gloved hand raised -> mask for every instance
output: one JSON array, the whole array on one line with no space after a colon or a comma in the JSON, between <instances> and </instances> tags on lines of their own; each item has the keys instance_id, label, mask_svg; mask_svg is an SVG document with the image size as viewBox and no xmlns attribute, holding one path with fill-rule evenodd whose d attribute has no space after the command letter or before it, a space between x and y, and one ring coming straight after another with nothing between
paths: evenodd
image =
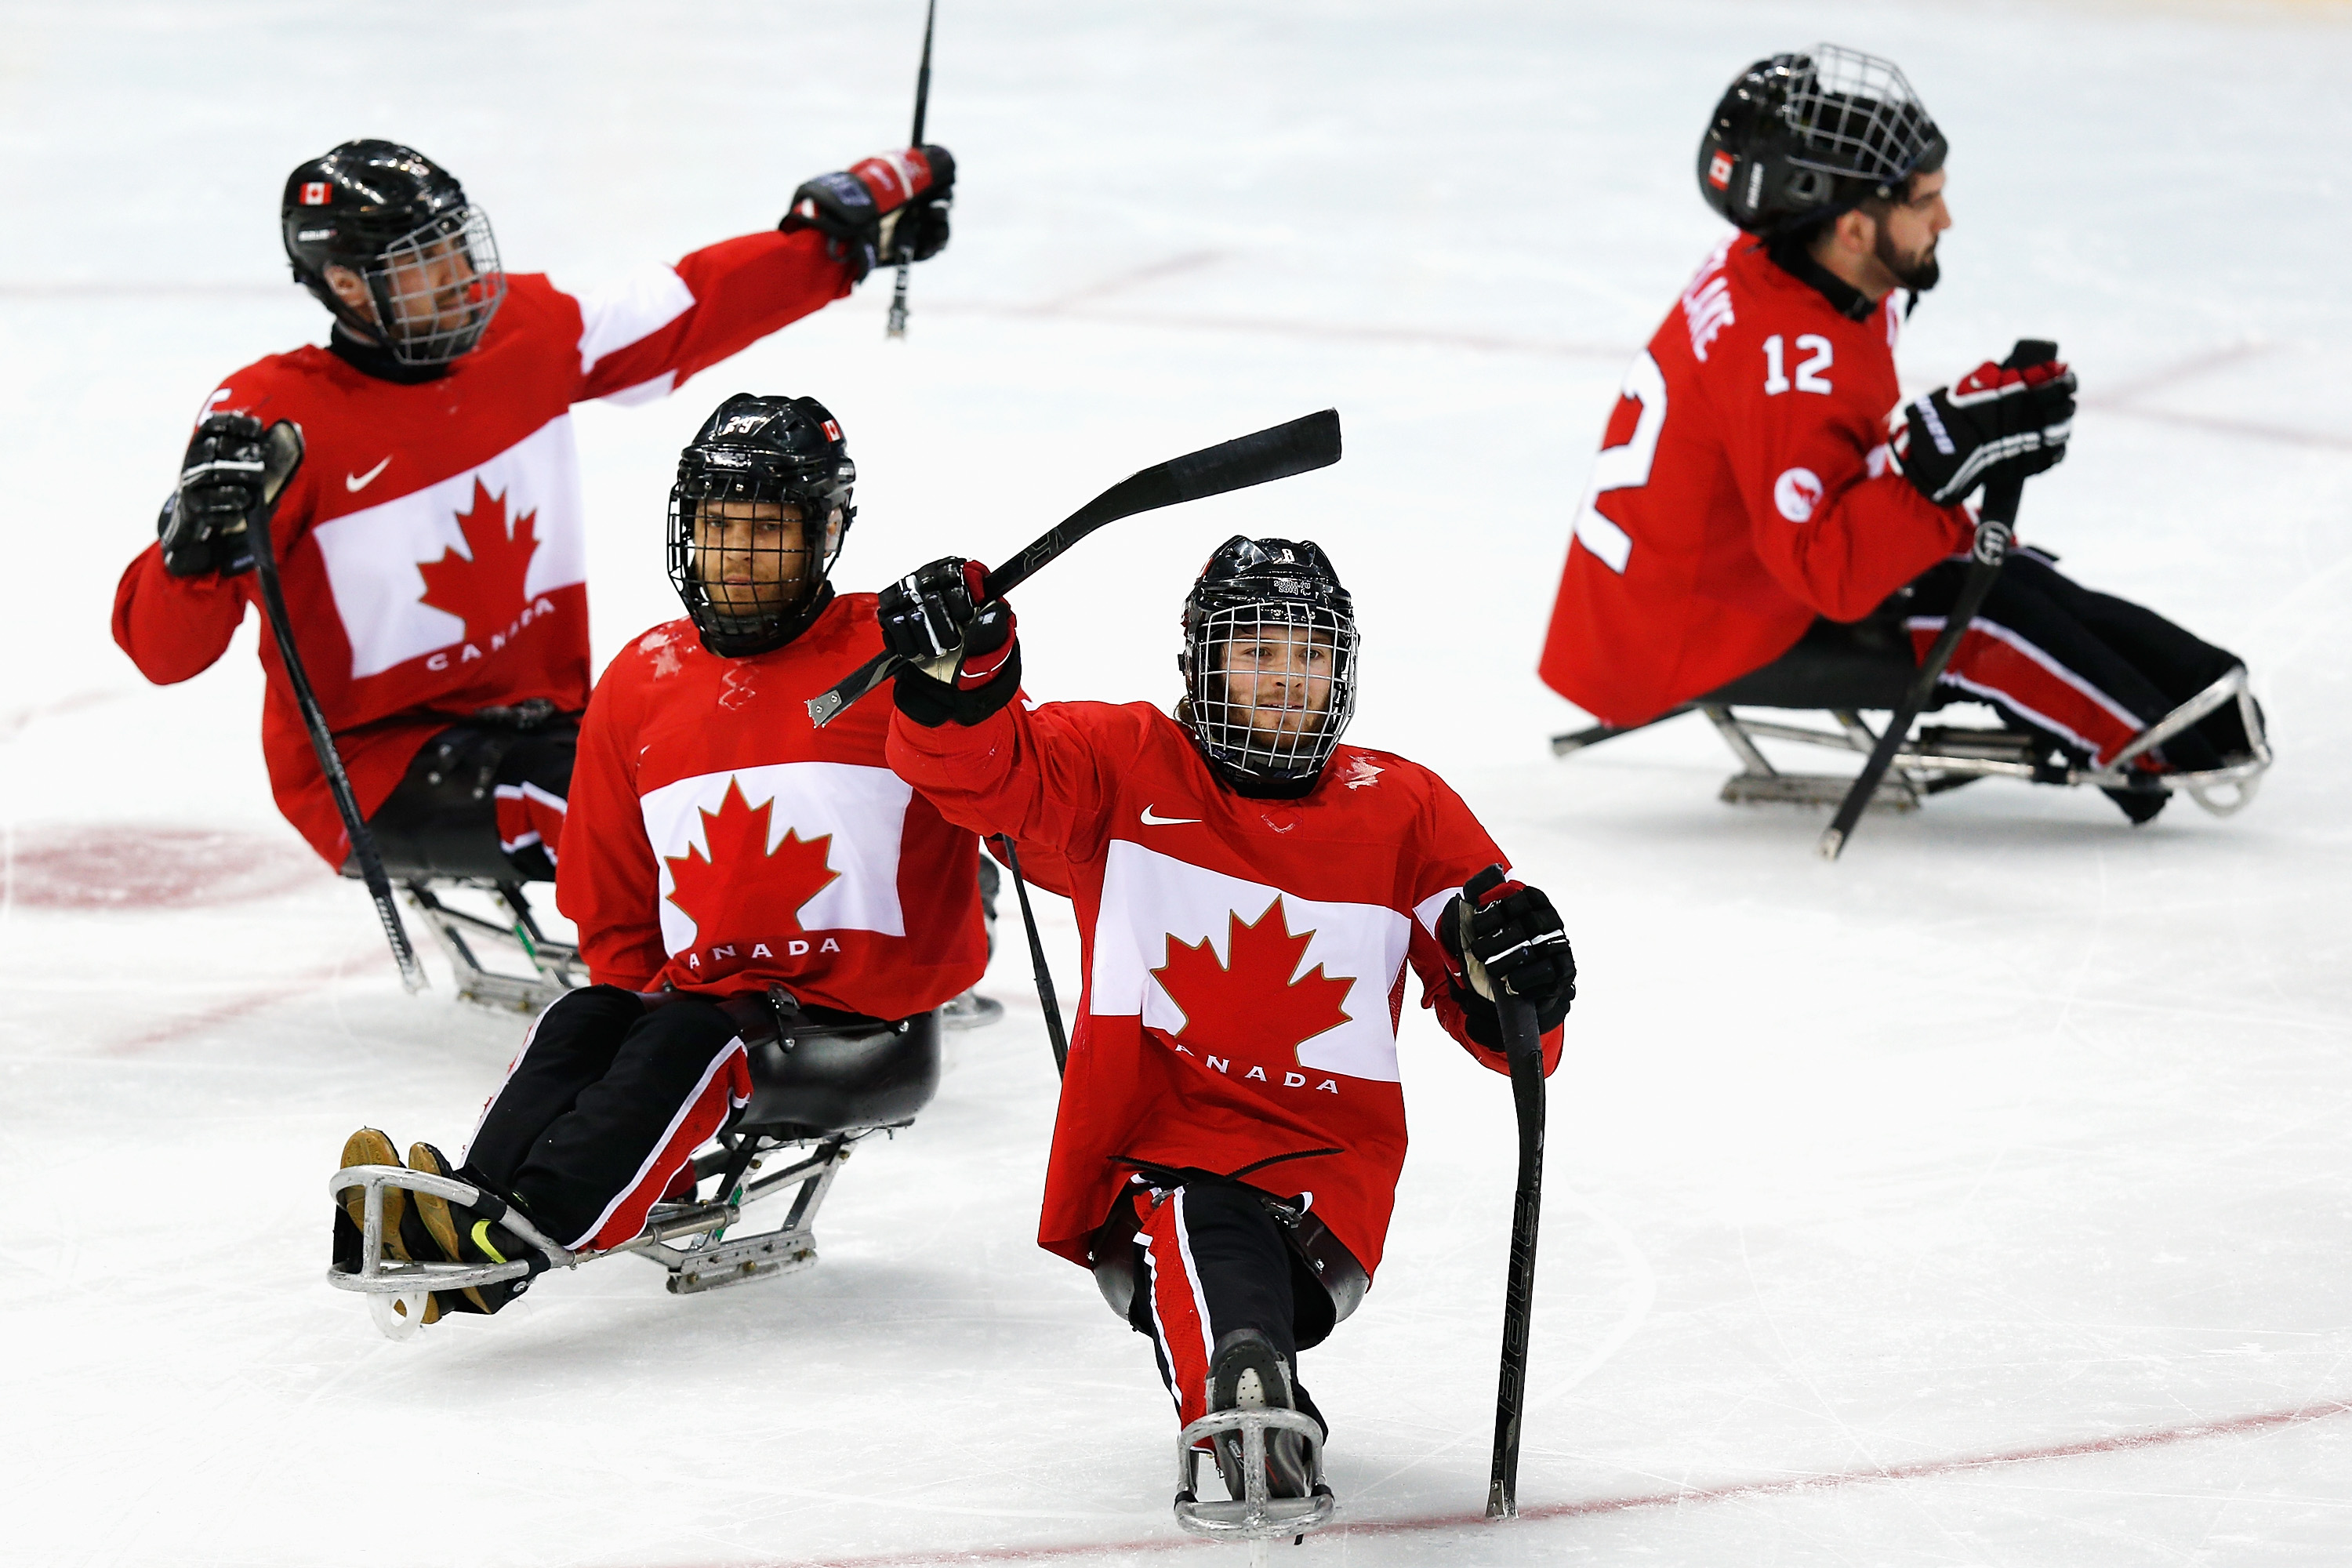
<instances>
[{"instance_id":1,"label":"gloved hand raised","mask_svg":"<svg viewBox=\"0 0 2352 1568\"><path fill-rule=\"evenodd\" d=\"M986 570L980 563L946 556L885 587L878 596L877 617L885 647L910 663L893 679L897 706L918 722L934 728L947 721L974 724L1003 708L1019 687L1019 659L1015 616L1004 600L984 600Z\"/></svg>"},{"instance_id":2,"label":"gloved hand raised","mask_svg":"<svg viewBox=\"0 0 2352 1568\"><path fill-rule=\"evenodd\" d=\"M2050 342L2021 342L2005 363L1982 364L1954 386L1937 389L1902 405L1894 420L1893 446L1906 475L1927 499L1938 505L1957 505L1997 469L2013 465L2021 478L2041 473L2063 460L2074 415L2076 377Z\"/></svg>"},{"instance_id":3,"label":"gloved hand raised","mask_svg":"<svg viewBox=\"0 0 2352 1568\"><path fill-rule=\"evenodd\" d=\"M821 175L800 185L778 227L787 233L814 228L829 237L828 253L849 261L854 281L861 281L874 267L928 259L947 245L955 163L945 147L928 145L866 159L846 171Z\"/></svg>"},{"instance_id":4,"label":"gloved hand raised","mask_svg":"<svg viewBox=\"0 0 2352 1568\"><path fill-rule=\"evenodd\" d=\"M170 575L184 578L217 572L234 574L250 571L254 563L249 520L264 500L266 439L264 427L257 418L242 414L215 414L200 424L187 449L178 487L164 504L157 522L163 563Z\"/></svg>"},{"instance_id":5,"label":"gloved hand raised","mask_svg":"<svg viewBox=\"0 0 2352 1568\"><path fill-rule=\"evenodd\" d=\"M1542 891L1490 870L1472 879L1463 892L1448 902L1437 924L1442 945L1462 967L1475 994L1492 1003L1500 990L1532 1004L1542 1030L1555 1028L1566 1016L1574 999L1577 970L1572 951L1554 906Z\"/></svg>"}]
</instances>

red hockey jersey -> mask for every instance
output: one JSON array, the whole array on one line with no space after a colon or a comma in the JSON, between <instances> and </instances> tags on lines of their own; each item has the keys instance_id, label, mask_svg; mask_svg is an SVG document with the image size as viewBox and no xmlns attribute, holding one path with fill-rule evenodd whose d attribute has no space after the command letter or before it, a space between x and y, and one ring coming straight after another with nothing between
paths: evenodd
<instances>
[{"instance_id":1,"label":"red hockey jersey","mask_svg":"<svg viewBox=\"0 0 2352 1568\"><path fill-rule=\"evenodd\" d=\"M804 633L777 651L737 659L709 653L686 618L655 627L628 645L600 678L578 739L557 905L577 926L593 980L646 991L662 985L707 994L758 991L779 981L804 1002L894 1020L935 1007L979 982L985 963L985 935L978 894L976 842L892 772L884 756L890 706L878 699L851 709L821 731L809 722L806 703L882 650L872 595L840 595Z\"/></svg>"},{"instance_id":2,"label":"red hockey jersey","mask_svg":"<svg viewBox=\"0 0 2352 1568\"><path fill-rule=\"evenodd\" d=\"M1548 685L1608 724L1634 725L1769 662L1793 645L1816 616L1853 621L1946 554L1969 548L1973 528L1962 509L1933 506L1897 470L1886 447L1886 416L1901 399L1892 351L1901 322L1891 296L1860 321L1841 313L1821 291L1780 268L1752 236L1728 239L1706 263L1628 374L1580 507L1538 671Z\"/></svg>"},{"instance_id":3,"label":"red hockey jersey","mask_svg":"<svg viewBox=\"0 0 2352 1568\"><path fill-rule=\"evenodd\" d=\"M430 735L482 708L543 697L568 712L585 706L590 682L583 531L571 405L597 397L630 402L662 395L694 374L850 290L845 263L826 258L823 236L811 231L730 239L598 290L567 294L539 275L510 275L505 300L480 344L437 379L409 385L372 378L319 346L271 356L235 374L207 398L198 416L234 411L302 427L306 459L278 504L271 533L305 666L364 814L373 814ZM258 591L251 575L172 578L152 544L122 574L112 616L115 639L150 680L167 684L193 678L218 659ZM265 636L264 750L278 805L316 850L340 867L349 842L270 637Z\"/></svg>"},{"instance_id":4,"label":"red hockey jersey","mask_svg":"<svg viewBox=\"0 0 2352 1568\"><path fill-rule=\"evenodd\" d=\"M1313 792L1296 801L1253 801L1221 784L1178 721L1150 706L1075 702L1010 706L979 726L926 729L894 715L889 761L954 823L1046 847L1062 857L1079 921L1085 983L1056 1117L1039 1244L1080 1264L1134 1162L1226 1172L1275 1160L1245 1179L1277 1195L1301 1194L1369 1271L1380 1263L1407 1138L1395 1037L1408 962L1421 975L1423 1002L1485 1066L1507 1072L1504 1058L1468 1041L1433 921L1472 875L1504 858L1459 797L1431 772L1391 753L1339 745ZM1557 1030L1545 1038L1546 1071L1558 1063Z\"/></svg>"}]
</instances>

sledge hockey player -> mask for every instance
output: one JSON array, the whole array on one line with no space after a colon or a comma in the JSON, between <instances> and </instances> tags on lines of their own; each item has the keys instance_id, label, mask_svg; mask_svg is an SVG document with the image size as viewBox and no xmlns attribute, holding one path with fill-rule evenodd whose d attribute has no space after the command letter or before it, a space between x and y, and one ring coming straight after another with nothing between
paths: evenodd
<instances>
[{"instance_id":1,"label":"sledge hockey player","mask_svg":"<svg viewBox=\"0 0 2352 1568\"><path fill-rule=\"evenodd\" d=\"M1640 726L1778 659L1801 641L1892 649L1916 664L1937 637L1963 578L1975 522L1964 502L1995 474L2038 474L2063 458L2074 407L2075 374L2055 357L1982 364L1955 384L1903 401L1893 353L1905 315L1938 279L1937 239L1948 227L1946 139L1892 62L1826 45L1751 65L1719 102L1697 153L1700 194L1739 230L1709 257L1627 376L1575 526L1539 668L1545 682L1612 728ZM2056 571L2052 554L2014 550L1942 676L1941 700L1979 700L2075 763L2104 768L2147 729L2240 668L2238 659L2137 605L2083 587ZM2134 762L2148 774L2205 773L2255 752L2238 703L2228 703ZM2160 786L2107 791L2136 824L2154 817L2170 797Z\"/></svg>"},{"instance_id":2,"label":"sledge hockey player","mask_svg":"<svg viewBox=\"0 0 2352 1568\"><path fill-rule=\"evenodd\" d=\"M297 166L284 186L280 228L293 275L332 315L330 344L268 356L234 374L207 396L153 542L124 572L113 610L114 638L152 682L188 680L221 657L256 594L247 521L260 501L264 427L284 419L300 427L307 451L269 525L298 647L357 797L389 865L415 871L518 880L551 879L558 858L577 721L590 692L585 550L570 406L588 399L646 401L849 291L877 263L931 257L946 243L953 160L937 146L894 153L803 184L777 231L729 239L594 289L566 292L541 275L504 273L487 216L449 173L406 146L361 139ZM265 637L264 750L278 808L331 866L344 867L352 847L275 646Z\"/></svg>"},{"instance_id":3,"label":"sledge hockey player","mask_svg":"<svg viewBox=\"0 0 2352 1568\"><path fill-rule=\"evenodd\" d=\"M1315 1430L1270 1432L1266 1483L1274 1498L1318 1498L1322 1417L1298 1380L1296 1358L1355 1308L1379 1266L1406 1142L1395 1034L1408 963L1444 1026L1486 1067L1507 1073L1493 983L1533 1003L1544 1031L1544 1070L1555 1067L1576 973L1567 937L1543 892L1500 878L1470 906L1464 887L1504 857L1459 797L1433 773L1393 754L1339 743L1353 710L1359 640L1349 596L1316 543L1236 536L1217 549L1182 605L1184 694L1172 716L1148 703L1013 702L1020 665L1013 612L1001 601L975 605L984 573L950 557L885 588L879 612L887 646L919 664L896 676L890 763L952 823L1053 851L1076 899L1087 981L1062 1088L1040 1230L1042 1247L1094 1270L1108 1300L1152 1343L1182 1425L1260 1404L1306 1412ZM1245 1491L1236 1426L1212 1426L1213 1453L1232 1498Z\"/></svg>"},{"instance_id":4,"label":"sledge hockey player","mask_svg":"<svg viewBox=\"0 0 2352 1568\"><path fill-rule=\"evenodd\" d=\"M904 1020L940 1006L976 982L985 959L974 839L894 774L884 757L889 714L872 704L820 731L808 724L805 702L881 649L873 595L836 595L828 575L855 515L852 465L837 422L814 398L735 395L719 405L682 455L668 506L668 573L688 613L631 641L600 679L581 726L570 809L575 826L557 874L558 907L575 922L593 984L562 996L540 1016L485 1110L459 1167L427 1142L412 1146L410 1168L458 1177L498 1196L471 1214L430 1195L386 1188L385 1247L403 1260L477 1264L543 1258L497 1222L509 1203L561 1247L606 1249L630 1240L691 1159L753 1096L746 1048L793 1025ZM530 1281L438 1293L423 1321L450 1310L497 1311ZM345 1146L343 1165L401 1163L384 1133L363 1128ZM362 1221L356 1188L336 1214L339 1258L355 1248Z\"/></svg>"}]
</instances>

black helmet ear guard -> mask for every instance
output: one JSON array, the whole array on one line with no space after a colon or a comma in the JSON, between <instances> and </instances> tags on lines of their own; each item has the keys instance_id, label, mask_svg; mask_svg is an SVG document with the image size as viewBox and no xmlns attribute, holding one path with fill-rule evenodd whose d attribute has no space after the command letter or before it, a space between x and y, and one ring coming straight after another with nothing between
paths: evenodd
<instances>
[{"instance_id":1,"label":"black helmet ear guard","mask_svg":"<svg viewBox=\"0 0 2352 1568\"><path fill-rule=\"evenodd\" d=\"M506 283L487 216L468 203L457 179L413 150L388 141L352 140L298 166L288 177L281 202L282 240L295 278L318 298L353 338L383 348L400 363L417 366L443 365L473 349L486 332L505 295ZM373 309L363 311L338 296L325 274L333 267L347 268L365 283Z\"/></svg>"},{"instance_id":2,"label":"black helmet ear guard","mask_svg":"<svg viewBox=\"0 0 2352 1568\"><path fill-rule=\"evenodd\" d=\"M856 474L838 421L814 398L738 394L719 406L682 453L668 503L667 537L669 578L708 649L725 658L747 657L783 647L812 625L833 597L828 575L856 512L852 500Z\"/></svg>"},{"instance_id":3,"label":"black helmet ear guard","mask_svg":"<svg viewBox=\"0 0 2352 1568\"><path fill-rule=\"evenodd\" d=\"M1911 176L1940 168L1948 150L1946 141L1898 68L1885 59L1824 43L1807 53L1780 54L1751 65L1725 92L1698 146L1696 171L1701 195L1714 211L1744 230L1770 237L1798 229L1869 200L1900 200Z\"/></svg>"},{"instance_id":4,"label":"black helmet ear guard","mask_svg":"<svg viewBox=\"0 0 2352 1568\"><path fill-rule=\"evenodd\" d=\"M1185 601L1180 667L1186 692L1179 712L1215 772L1247 794L1300 795L1312 788L1353 714L1358 641L1351 600L1324 552L1313 542L1233 537L1214 551Z\"/></svg>"}]
</instances>

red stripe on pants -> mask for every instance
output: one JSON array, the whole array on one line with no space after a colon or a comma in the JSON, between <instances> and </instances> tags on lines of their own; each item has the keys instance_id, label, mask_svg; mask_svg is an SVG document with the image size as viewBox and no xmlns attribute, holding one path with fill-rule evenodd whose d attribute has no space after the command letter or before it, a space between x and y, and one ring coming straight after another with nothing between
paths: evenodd
<instances>
[{"instance_id":1,"label":"red stripe on pants","mask_svg":"<svg viewBox=\"0 0 2352 1568\"><path fill-rule=\"evenodd\" d=\"M1979 619L1965 630L1943 679L1979 695L1999 696L2028 718L2091 751L2095 763L2102 766L2141 731L2141 724L2117 716L2117 708L2056 673L2045 652L2038 659L2021 637L1993 630ZM1946 624L1942 618L1920 616L1906 621L1916 660L1922 660Z\"/></svg>"},{"instance_id":2,"label":"red stripe on pants","mask_svg":"<svg viewBox=\"0 0 2352 1568\"><path fill-rule=\"evenodd\" d=\"M740 1037L728 1041L630 1184L608 1206L585 1241L569 1244L576 1250L584 1246L604 1250L633 1239L643 1230L646 1215L700 1145L714 1137L734 1110L748 1103L752 1089L746 1052Z\"/></svg>"},{"instance_id":3,"label":"red stripe on pants","mask_svg":"<svg viewBox=\"0 0 2352 1568\"><path fill-rule=\"evenodd\" d=\"M1146 1243L1151 1308L1176 1394L1180 1424L1189 1425L1205 1415L1210 1361L1210 1326L1183 1232L1183 1191L1179 1189L1153 1208L1140 1228Z\"/></svg>"}]
</instances>

